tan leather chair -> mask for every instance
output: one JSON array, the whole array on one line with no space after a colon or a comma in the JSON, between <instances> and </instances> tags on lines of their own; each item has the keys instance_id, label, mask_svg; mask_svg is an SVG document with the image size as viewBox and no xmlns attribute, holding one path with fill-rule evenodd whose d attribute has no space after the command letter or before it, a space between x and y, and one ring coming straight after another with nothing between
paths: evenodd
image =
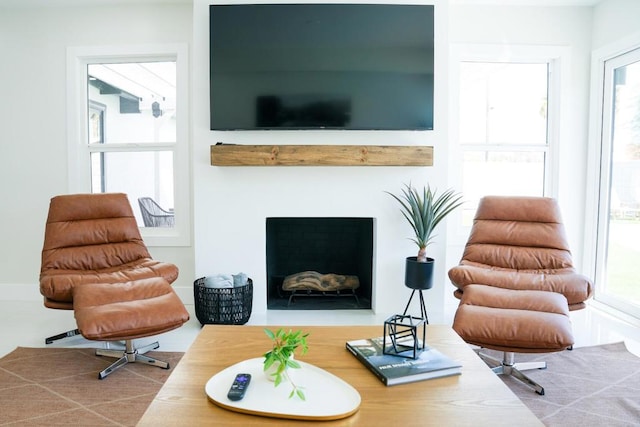
<instances>
[{"instance_id":1,"label":"tan leather chair","mask_svg":"<svg viewBox=\"0 0 640 427\"><path fill-rule=\"evenodd\" d=\"M73 288L98 283L121 283L156 277L162 278L172 284L178 276L178 268L170 263L153 260L143 241L130 204L125 194L107 193L109 194L79 194L58 196L51 199L45 230L40 277L40 291L44 298L45 308L73 310ZM79 334L80 330L76 329L45 339L47 344L59 339Z\"/></svg>"},{"instance_id":2,"label":"tan leather chair","mask_svg":"<svg viewBox=\"0 0 640 427\"><path fill-rule=\"evenodd\" d=\"M449 270L449 278L456 288L454 295L461 299L454 321L454 328L467 343L504 352L502 360L491 358L480 353L484 359L498 365L493 370L498 373L511 375L531 386L541 395L544 389L526 377L517 369L545 368L545 363L518 366L514 359L514 353L550 352L563 350L573 345L569 311L583 308L593 292L592 281L574 268L558 204L554 199L538 197L513 197L487 196L480 201L471 231L459 265Z\"/></svg>"}]
</instances>

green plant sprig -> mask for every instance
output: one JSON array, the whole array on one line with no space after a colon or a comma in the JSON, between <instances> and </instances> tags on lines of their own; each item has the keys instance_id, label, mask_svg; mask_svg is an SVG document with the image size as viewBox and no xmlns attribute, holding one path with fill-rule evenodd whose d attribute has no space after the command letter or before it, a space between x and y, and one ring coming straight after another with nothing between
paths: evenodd
<instances>
[{"instance_id":1,"label":"green plant sprig","mask_svg":"<svg viewBox=\"0 0 640 427\"><path fill-rule=\"evenodd\" d=\"M265 357L263 370L267 371L275 362L279 362L277 368L274 374L274 386L277 387L286 378L291 384L293 388L289 396L290 399L296 394L302 401L307 400L301 387L296 385L292 380L287 371L287 368L299 369L301 365L291 357L299 347L300 349L299 355L307 354L308 349L307 338L309 334L305 334L301 331L291 331L286 332L281 328L274 332L268 329L264 329L265 333L272 341L272 349L264 354Z\"/></svg>"}]
</instances>

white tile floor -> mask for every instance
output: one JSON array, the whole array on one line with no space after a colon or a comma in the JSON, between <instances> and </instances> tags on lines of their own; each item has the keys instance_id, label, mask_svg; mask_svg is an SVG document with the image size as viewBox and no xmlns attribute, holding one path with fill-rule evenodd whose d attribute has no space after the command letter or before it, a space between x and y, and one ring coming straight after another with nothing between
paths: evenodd
<instances>
[{"instance_id":1,"label":"white tile floor","mask_svg":"<svg viewBox=\"0 0 640 427\"><path fill-rule=\"evenodd\" d=\"M73 313L69 311L46 309L41 302L31 301L14 301L0 300L0 358L18 346L27 347L45 347L44 338L75 328ZM571 316L576 343L574 347L579 347L619 341L625 341L629 350L640 356L640 325L627 323L590 305L587 309L572 312ZM264 314L253 314L248 324L261 325L380 325L382 334L382 324L386 316L372 314L370 310L296 311L284 311L272 310ZM139 340L138 346L156 339L160 342L160 351L186 351L202 328L194 313L193 306L187 306L192 319L180 328L158 336ZM85 340L80 336L57 341L49 346L74 347L98 347L98 343ZM429 318L432 324L451 324L455 307L439 319Z\"/></svg>"}]
</instances>

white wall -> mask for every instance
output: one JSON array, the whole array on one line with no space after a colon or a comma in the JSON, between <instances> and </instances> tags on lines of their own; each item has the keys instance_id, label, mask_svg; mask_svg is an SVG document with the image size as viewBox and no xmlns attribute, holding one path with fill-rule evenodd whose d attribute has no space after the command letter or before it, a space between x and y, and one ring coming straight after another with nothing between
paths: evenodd
<instances>
[{"instance_id":1,"label":"white wall","mask_svg":"<svg viewBox=\"0 0 640 427\"><path fill-rule=\"evenodd\" d=\"M592 40L592 50L597 50L609 44L616 43L629 37L636 36L640 33L640 27L638 19L640 16L640 1L636 0L606 0L595 7L594 14Z\"/></svg>"},{"instance_id":2,"label":"white wall","mask_svg":"<svg viewBox=\"0 0 640 427\"><path fill-rule=\"evenodd\" d=\"M41 4L36 7L0 8L0 54L2 58L0 69L0 174L0 234L2 241L0 248L0 284L10 288L14 298L40 298L37 286L44 228L50 197L67 192L66 85L66 48L71 46L118 45L154 43L190 43L192 10L189 4L178 5L158 4L95 7L77 6L71 7L49 6ZM182 272L177 284L190 287L193 281L193 259L191 247L183 248L150 248L154 257L176 263Z\"/></svg>"}]
</instances>

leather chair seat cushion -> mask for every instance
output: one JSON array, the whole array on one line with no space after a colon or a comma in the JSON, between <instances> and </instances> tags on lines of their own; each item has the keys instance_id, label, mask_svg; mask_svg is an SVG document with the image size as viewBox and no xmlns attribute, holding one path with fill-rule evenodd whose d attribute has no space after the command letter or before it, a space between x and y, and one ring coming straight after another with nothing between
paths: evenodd
<instances>
[{"instance_id":1,"label":"leather chair seat cushion","mask_svg":"<svg viewBox=\"0 0 640 427\"><path fill-rule=\"evenodd\" d=\"M97 283L123 283L142 279L159 277L171 283L178 277L178 269L174 264L145 258L128 263L103 269L79 270L53 269L42 273L40 277L40 293L48 300L63 303L72 303L74 299L74 288Z\"/></svg>"},{"instance_id":2,"label":"leather chair seat cushion","mask_svg":"<svg viewBox=\"0 0 640 427\"><path fill-rule=\"evenodd\" d=\"M453 329L468 343L483 347L501 351L529 353L560 351L570 347L574 342L566 297L558 293L533 290L513 290L481 285L468 285L465 289L454 319Z\"/></svg>"},{"instance_id":3,"label":"leather chair seat cushion","mask_svg":"<svg viewBox=\"0 0 640 427\"><path fill-rule=\"evenodd\" d=\"M182 325L189 319L189 315L184 305L171 286L164 278L156 277L121 283L101 283L75 287L73 292L74 312L78 328L83 336L90 340L125 340L139 338L158 334L172 330Z\"/></svg>"},{"instance_id":4,"label":"leather chair seat cushion","mask_svg":"<svg viewBox=\"0 0 640 427\"><path fill-rule=\"evenodd\" d=\"M585 276L575 272L574 268L559 269L521 270L503 269L486 265L471 263L465 261L449 270L449 277L454 285L465 295L468 286L478 284L501 288L520 290L536 290L559 293L565 296L570 306L578 305L583 306L584 301L590 297L593 291L591 281Z\"/></svg>"}]
</instances>

